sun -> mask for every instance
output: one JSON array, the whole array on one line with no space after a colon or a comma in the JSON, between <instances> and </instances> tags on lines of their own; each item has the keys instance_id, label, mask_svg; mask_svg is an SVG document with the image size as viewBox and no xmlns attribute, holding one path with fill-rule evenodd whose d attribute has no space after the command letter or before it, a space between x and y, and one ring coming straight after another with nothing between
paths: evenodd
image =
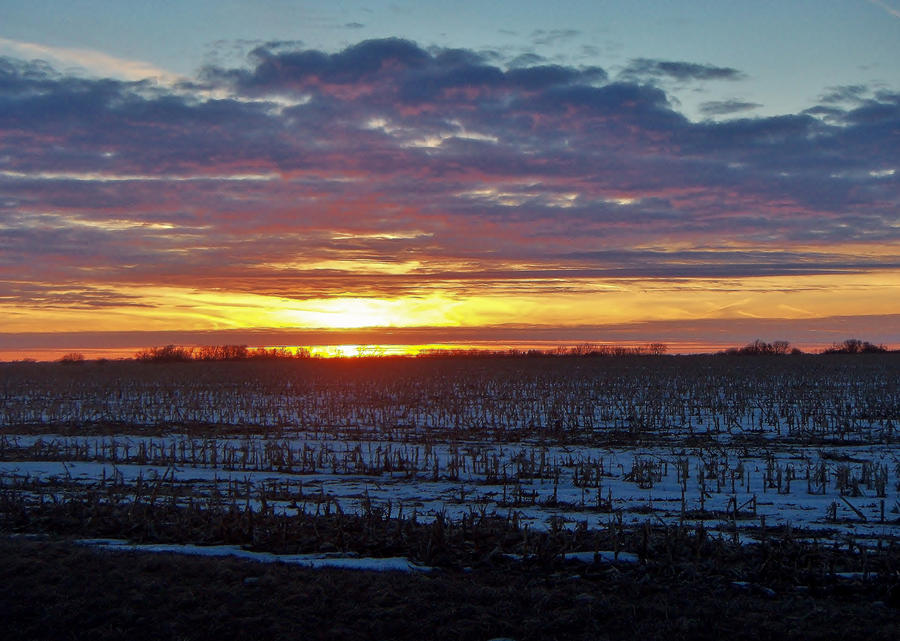
<instances>
[{"instance_id":1,"label":"sun","mask_svg":"<svg viewBox=\"0 0 900 641\"><path fill-rule=\"evenodd\" d=\"M383 299L379 298L341 297L304 301L300 307L295 303L278 311L278 321L286 325L335 329L353 329L371 327L404 327L423 324L437 326L443 326L456 323L450 322L445 311L449 307L429 300L408 298Z\"/></svg>"}]
</instances>

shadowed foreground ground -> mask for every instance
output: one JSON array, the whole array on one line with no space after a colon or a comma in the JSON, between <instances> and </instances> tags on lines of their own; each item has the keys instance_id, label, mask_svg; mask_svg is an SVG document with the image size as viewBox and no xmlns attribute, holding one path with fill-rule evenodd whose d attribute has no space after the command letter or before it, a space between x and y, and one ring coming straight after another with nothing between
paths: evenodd
<instances>
[{"instance_id":1,"label":"shadowed foreground ground","mask_svg":"<svg viewBox=\"0 0 900 641\"><path fill-rule=\"evenodd\" d=\"M730 577L697 572L698 565L661 569L640 565L561 563L552 568L509 562L470 571L448 570L416 575L302 568L229 559L94 550L57 539L36 540L5 536L0 539L0 616L6 639L314 639L528 639L753 639L776 638L831 639L843 638L894 639L900 617L896 585L850 581L778 593L756 586L733 586Z\"/></svg>"}]
</instances>

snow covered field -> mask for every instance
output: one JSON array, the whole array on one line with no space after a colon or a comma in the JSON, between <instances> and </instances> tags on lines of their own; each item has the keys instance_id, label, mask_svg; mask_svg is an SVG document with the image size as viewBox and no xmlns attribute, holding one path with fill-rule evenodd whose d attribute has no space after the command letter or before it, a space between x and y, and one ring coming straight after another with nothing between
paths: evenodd
<instances>
[{"instance_id":1,"label":"snow covered field","mask_svg":"<svg viewBox=\"0 0 900 641\"><path fill-rule=\"evenodd\" d=\"M313 439L302 434L201 440L182 433L156 437L117 436L3 435L0 485L11 488L26 481L41 484L62 498L80 488L120 484L160 484L165 494L194 501L215 496L260 510L264 506L287 513L332 511L357 512L375 505L397 516L412 514L425 522L439 513L454 519L471 512L508 514L531 527L547 528L552 522L600 528L614 518L628 524L698 522L729 536L762 537L761 524L815 530L824 538L900 538L898 460L900 449L895 445L857 445L840 448L712 446L698 447L596 447L523 443L500 445L472 442L421 445L376 441Z\"/></svg>"},{"instance_id":2,"label":"snow covered field","mask_svg":"<svg viewBox=\"0 0 900 641\"><path fill-rule=\"evenodd\" d=\"M735 541L764 538L770 528L795 528L800 536L833 541L900 541L900 444L895 433L900 414L897 357L871 358L683 358L407 361L355 364L221 364L66 366L29 364L0 365L0 488L45 501L75 500L85 490L128 487L180 505L203 501L287 514L379 511L389 516L428 520L494 513L532 528L698 524Z\"/></svg>"}]
</instances>

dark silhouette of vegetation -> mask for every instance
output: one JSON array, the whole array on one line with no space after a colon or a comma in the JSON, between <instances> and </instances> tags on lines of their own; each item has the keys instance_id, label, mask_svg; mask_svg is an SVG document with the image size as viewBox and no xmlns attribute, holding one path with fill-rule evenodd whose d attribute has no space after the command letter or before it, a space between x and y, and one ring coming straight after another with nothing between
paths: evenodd
<instances>
[{"instance_id":1,"label":"dark silhouette of vegetation","mask_svg":"<svg viewBox=\"0 0 900 641\"><path fill-rule=\"evenodd\" d=\"M740 348L736 347L729 348L718 354L731 355L783 355L787 354L796 355L803 354L802 350L791 346L789 342L781 340L770 343L758 339ZM823 350L821 354L859 354L886 353L890 351L883 345L876 345L867 341L850 338Z\"/></svg>"},{"instance_id":2,"label":"dark silhouette of vegetation","mask_svg":"<svg viewBox=\"0 0 900 641\"><path fill-rule=\"evenodd\" d=\"M472 348L450 349L434 349L424 350L418 353L418 357L467 357L490 358L521 357L559 357L566 356L599 357L644 356L655 356L664 355L668 350L668 346L663 343L654 343L638 346L629 346L586 343L573 346L559 346L550 350L530 349L517 349L493 350Z\"/></svg>"},{"instance_id":3,"label":"dark silhouette of vegetation","mask_svg":"<svg viewBox=\"0 0 900 641\"><path fill-rule=\"evenodd\" d=\"M740 348L733 347L719 353L727 355L784 355L788 354L797 355L804 353L799 349L791 346L788 341L780 340L768 343L756 338L756 340Z\"/></svg>"},{"instance_id":4,"label":"dark silhouette of vegetation","mask_svg":"<svg viewBox=\"0 0 900 641\"><path fill-rule=\"evenodd\" d=\"M147 363L166 363L200 361L205 362L294 359L312 358L310 349L301 347L290 349L284 347L270 348L249 348L245 345L228 345L189 347L168 345L143 349L134 354L134 360ZM668 346L658 342L639 346L627 346L586 343L574 346L561 346L551 350L527 349L516 349L492 350L472 348L423 350L416 355L421 358L455 357L502 358L577 356L589 357L657 356L666 354ZM396 358L384 353L384 349L378 346L365 346L357 349L356 357Z\"/></svg>"},{"instance_id":5,"label":"dark silhouette of vegetation","mask_svg":"<svg viewBox=\"0 0 900 641\"><path fill-rule=\"evenodd\" d=\"M291 359L302 359L311 357L311 353L309 349L301 347L297 348L293 351L285 347L276 347L274 348L258 348L249 350L247 358L251 360L268 360Z\"/></svg>"},{"instance_id":6,"label":"dark silhouette of vegetation","mask_svg":"<svg viewBox=\"0 0 900 641\"><path fill-rule=\"evenodd\" d=\"M193 359L192 349L172 345L168 345L161 347L154 347L142 350L135 354L135 359L142 362L156 362L160 363L167 362L185 362Z\"/></svg>"},{"instance_id":7,"label":"dark silhouette of vegetation","mask_svg":"<svg viewBox=\"0 0 900 641\"><path fill-rule=\"evenodd\" d=\"M863 341L855 338L850 338L839 344L835 343L832 347L828 348L823 351L824 354L852 354L875 353L884 353L889 350L883 345L876 345L867 341Z\"/></svg>"},{"instance_id":8,"label":"dark silhouette of vegetation","mask_svg":"<svg viewBox=\"0 0 900 641\"><path fill-rule=\"evenodd\" d=\"M668 353L668 346L660 341L636 346L586 343L570 346L560 346L550 349L521 349L513 348L496 350L471 348L421 350L416 356L420 358L527 358L660 356ZM245 345L226 345L191 347L171 345L142 349L134 355L135 361L151 363L242 361L259 360L266 361L313 358L310 349L301 347L289 349L285 347L265 348L250 348ZM733 347L720 351L718 355L761 356L803 355L803 351L784 340L766 341L757 339L741 347ZM851 338L824 350L821 354L848 354L885 353L890 351L885 346ZM357 349L356 357L371 358L409 358L402 355L387 355L380 346L364 346ZM74 352L61 357L60 362L72 364L84 362L84 355Z\"/></svg>"},{"instance_id":9,"label":"dark silhouette of vegetation","mask_svg":"<svg viewBox=\"0 0 900 641\"><path fill-rule=\"evenodd\" d=\"M628 346L585 343L577 346L561 349L566 350L562 355L590 356L624 356L637 355L641 356L648 355L663 355L668 351L668 347L662 343L651 343L646 345L636 346Z\"/></svg>"},{"instance_id":10,"label":"dark silhouette of vegetation","mask_svg":"<svg viewBox=\"0 0 900 641\"><path fill-rule=\"evenodd\" d=\"M234 361L287 359L306 358L310 357L309 349L297 348L294 352L283 347L273 348L249 348L245 345L227 345L194 347L194 348L171 345L148 348L135 353L135 360L142 362L164 363L198 361Z\"/></svg>"},{"instance_id":11,"label":"dark silhouette of vegetation","mask_svg":"<svg viewBox=\"0 0 900 641\"><path fill-rule=\"evenodd\" d=\"M78 352L71 352L62 356L58 361L64 364L83 364L85 361L85 357L82 353Z\"/></svg>"},{"instance_id":12,"label":"dark silhouette of vegetation","mask_svg":"<svg viewBox=\"0 0 900 641\"><path fill-rule=\"evenodd\" d=\"M249 356L249 351L246 345L220 345L218 346L203 346L195 349L192 356L194 360L209 361L217 361L246 360Z\"/></svg>"}]
</instances>

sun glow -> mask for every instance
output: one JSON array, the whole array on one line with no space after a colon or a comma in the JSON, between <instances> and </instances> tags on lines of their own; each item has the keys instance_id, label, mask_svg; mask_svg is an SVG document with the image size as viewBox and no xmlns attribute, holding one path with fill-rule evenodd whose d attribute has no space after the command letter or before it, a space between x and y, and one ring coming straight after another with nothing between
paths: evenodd
<instances>
[{"instance_id":1,"label":"sun glow","mask_svg":"<svg viewBox=\"0 0 900 641\"><path fill-rule=\"evenodd\" d=\"M415 356L426 350L437 350L443 347L435 345L398 345L360 344L342 344L338 345L314 345L309 347L310 356L317 358L356 358L394 356Z\"/></svg>"},{"instance_id":2,"label":"sun glow","mask_svg":"<svg viewBox=\"0 0 900 641\"><path fill-rule=\"evenodd\" d=\"M419 295L381 296L342 295L301 298L279 295L174 287L46 285L29 303L0 301L4 332L211 330L267 328L340 330L367 328L542 326L566 327L647 321L746 318L820 318L834 316L897 314L900 272L889 271L849 274L719 279L576 279L561 281L554 279L512 279L487 286L449 280L430 284L430 291ZM5 287L15 289L16 283L8 280ZM368 289L374 286L370 277L365 284Z\"/></svg>"},{"instance_id":3,"label":"sun glow","mask_svg":"<svg viewBox=\"0 0 900 641\"><path fill-rule=\"evenodd\" d=\"M372 327L405 327L413 325L445 326L455 324L449 313L455 305L450 301L437 296L419 298L413 297L403 297L392 299L343 297L305 301L296 307L283 309L275 313L279 326L292 325L296 326L341 329Z\"/></svg>"}]
</instances>

